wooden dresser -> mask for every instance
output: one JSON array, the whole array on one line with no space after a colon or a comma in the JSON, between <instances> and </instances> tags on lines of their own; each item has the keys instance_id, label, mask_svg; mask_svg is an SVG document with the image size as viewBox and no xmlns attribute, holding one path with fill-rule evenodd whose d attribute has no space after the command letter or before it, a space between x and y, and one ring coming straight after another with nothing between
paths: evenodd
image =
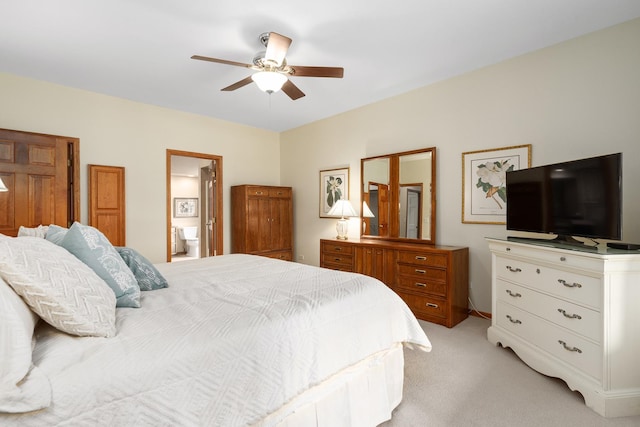
<instances>
[{"instance_id":1,"label":"wooden dresser","mask_svg":"<svg viewBox=\"0 0 640 427\"><path fill-rule=\"evenodd\" d=\"M619 251L608 249L568 249L548 243L534 244L508 240L488 239L492 257L492 324L488 331L488 341L510 347L529 366L543 374L563 379L572 390L577 390L583 395L586 405L603 416L621 416L640 415L640 340L639 336L640 312L636 306L640 301L640 254L636 251Z\"/></svg>"},{"instance_id":2,"label":"wooden dresser","mask_svg":"<svg viewBox=\"0 0 640 427\"><path fill-rule=\"evenodd\" d=\"M468 248L464 247L438 246L378 240L324 240L320 240L320 266L337 270L361 273L379 279L390 287L406 302L417 318L446 326L451 327L468 317Z\"/></svg>"},{"instance_id":3,"label":"wooden dresser","mask_svg":"<svg viewBox=\"0 0 640 427\"><path fill-rule=\"evenodd\" d=\"M285 187L250 185L231 186L231 222L232 226L231 247L231 253L246 253L293 261L293 210L292 187Z\"/></svg>"}]
</instances>

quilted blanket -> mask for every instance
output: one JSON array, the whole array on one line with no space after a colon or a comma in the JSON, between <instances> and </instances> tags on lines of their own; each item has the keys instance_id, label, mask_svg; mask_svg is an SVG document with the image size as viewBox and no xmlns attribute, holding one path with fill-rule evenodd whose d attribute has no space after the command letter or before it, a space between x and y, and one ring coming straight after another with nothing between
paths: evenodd
<instances>
[{"instance_id":1,"label":"quilted blanket","mask_svg":"<svg viewBox=\"0 0 640 427\"><path fill-rule=\"evenodd\" d=\"M49 377L54 403L48 408L32 413L0 416L0 424L25 426L58 425L140 425L235 426L255 424L301 393L347 367L396 343L405 343L427 351L431 348L429 340L404 302L382 283L370 277L255 256L237 254L156 266L169 282L169 288L142 293L141 308L117 308L117 336L112 338L72 337L41 323L37 332L34 363Z\"/></svg>"}]
</instances>

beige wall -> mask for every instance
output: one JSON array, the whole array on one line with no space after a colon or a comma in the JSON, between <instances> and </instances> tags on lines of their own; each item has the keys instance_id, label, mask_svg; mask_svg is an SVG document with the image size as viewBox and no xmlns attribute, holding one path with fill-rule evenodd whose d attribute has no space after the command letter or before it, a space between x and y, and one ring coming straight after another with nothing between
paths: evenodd
<instances>
[{"instance_id":1,"label":"beige wall","mask_svg":"<svg viewBox=\"0 0 640 427\"><path fill-rule=\"evenodd\" d=\"M219 120L157 107L20 77L0 73L0 128L12 129L76 137L80 139L81 183L81 221L87 223L87 164L125 166L126 174L127 245L133 247L154 262L166 261L166 149L173 149L219 155L223 157L224 219L230 218L229 187L236 184L257 183L277 185L280 179L279 133L239 125ZM230 224L227 219L224 223L224 253L230 250Z\"/></svg>"},{"instance_id":2,"label":"beige wall","mask_svg":"<svg viewBox=\"0 0 640 427\"><path fill-rule=\"evenodd\" d=\"M81 140L82 221L87 222L86 164L121 165L126 168L127 214L127 243L155 262L164 261L166 244L165 181L165 153L168 148L223 156L225 253L229 253L229 187L234 184L251 183L291 185L294 189L295 257L309 264L319 264L319 239L335 237L335 220L319 218L319 170L351 166L350 199L360 202L360 158L432 146L437 146L438 169L437 240L441 244L470 246L471 297L479 310L490 311L490 258L484 236L507 236L505 226L461 224L461 152L532 143L532 163L536 165L620 151L624 152L624 241L640 243L640 169L634 165L640 154L640 19L463 75L281 134L24 78L0 73L0 127L77 137ZM349 229L356 237L361 225L354 218Z\"/></svg>"},{"instance_id":3,"label":"beige wall","mask_svg":"<svg viewBox=\"0 0 640 427\"><path fill-rule=\"evenodd\" d=\"M490 256L484 237L503 237L508 235L504 225L461 224L461 152L525 144L532 144L532 165L537 165L623 151L624 188L623 240L640 243L640 168L635 163L640 157L640 19L469 73L281 134L281 183L294 186L295 208L295 257L304 256L304 263L319 264L319 239L335 237L335 220L318 218L319 170L350 165L350 198L358 204L360 197L360 158L393 152L437 146L437 240L440 244L469 246L470 253L471 298L480 311L491 311ZM350 234L355 237L359 229L357 221L351 221Z\"/></svg>"}]
</instances>

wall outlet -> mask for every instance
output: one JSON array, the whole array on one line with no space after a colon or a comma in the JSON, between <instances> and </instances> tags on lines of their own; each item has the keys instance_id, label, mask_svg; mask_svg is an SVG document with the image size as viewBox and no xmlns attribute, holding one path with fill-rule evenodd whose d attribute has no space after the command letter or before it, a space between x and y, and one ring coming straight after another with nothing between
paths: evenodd
<instances>
[{"instance_id":1,"label":"wall outlet","mask_svg":"<svg viewBox=\"0 0 640 427\"><path fill-rule=\"evenodd\" d=\"M305 257L304 255L298 255L298 260L300 261L304 261Z\"/></svg>"}]
</instances>

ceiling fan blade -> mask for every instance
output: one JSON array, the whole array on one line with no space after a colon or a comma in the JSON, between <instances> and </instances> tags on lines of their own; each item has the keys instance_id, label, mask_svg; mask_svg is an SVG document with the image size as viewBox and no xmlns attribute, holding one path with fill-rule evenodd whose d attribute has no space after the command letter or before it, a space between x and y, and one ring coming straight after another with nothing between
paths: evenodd
<instances>
[{"instance_id":1,"label":"ceiling fan blade","mask_svg":"<svg viewBox=\"0 0 640 427\"><path fill-rule=\"evenodd\" d=\"M248 76L248 77L222 89L220 90L223 91L233 91L240 88L245 86L248 84L252 83L253 80L252 80L251 76Z\"/></svg>"},{"instance_id":2,"label":"ceiling fan blade","mask_svg":"<svg viewBox=\"0 0 640 427\"><path fill-rule=\"evenodd\" d=\"M292 70L292 75L298 77L321 77L342 78L345 70L341 67L328 67L306 66L299 66L291 65L289 66Z\"/></svg>"},{"instance_id":3,"label":"ceiling fan blade","mask_svg":"<svg viewBox=\"0 0 640 427\"><path fill-rule=\"evenodd\" d=\"M253 68L253 65L249 64L232 61L215 58L208 57L196 55L194 55L190 58L193 59L211 62L224 64L243 67L248 68Z\"/></svg>"},{"instance_id":4,"label":"ceiling fan blade","mask_svg":"<svg viewBox=\"0 0 640 427\"><path fill-rule=\"evenodd\" d=\"M289 80L287 80L282 87L281 90L286 94L293 100L296 100L300 98L305 96L305 94L294 84Z\"/></svg>"},{"instance_id":5,"label":"ceiling fan blade","mask_svg":"<svg viewBox=\"0 0 640 427\"><path fill-rule=\"evenodd\" d=\"M276 67L281 66L284 60L289 47L292 41L292 39L274 32L270 32L266 48L265 56L264 60L268 62L274 62Z\"/></svg>"}]
</instances>

